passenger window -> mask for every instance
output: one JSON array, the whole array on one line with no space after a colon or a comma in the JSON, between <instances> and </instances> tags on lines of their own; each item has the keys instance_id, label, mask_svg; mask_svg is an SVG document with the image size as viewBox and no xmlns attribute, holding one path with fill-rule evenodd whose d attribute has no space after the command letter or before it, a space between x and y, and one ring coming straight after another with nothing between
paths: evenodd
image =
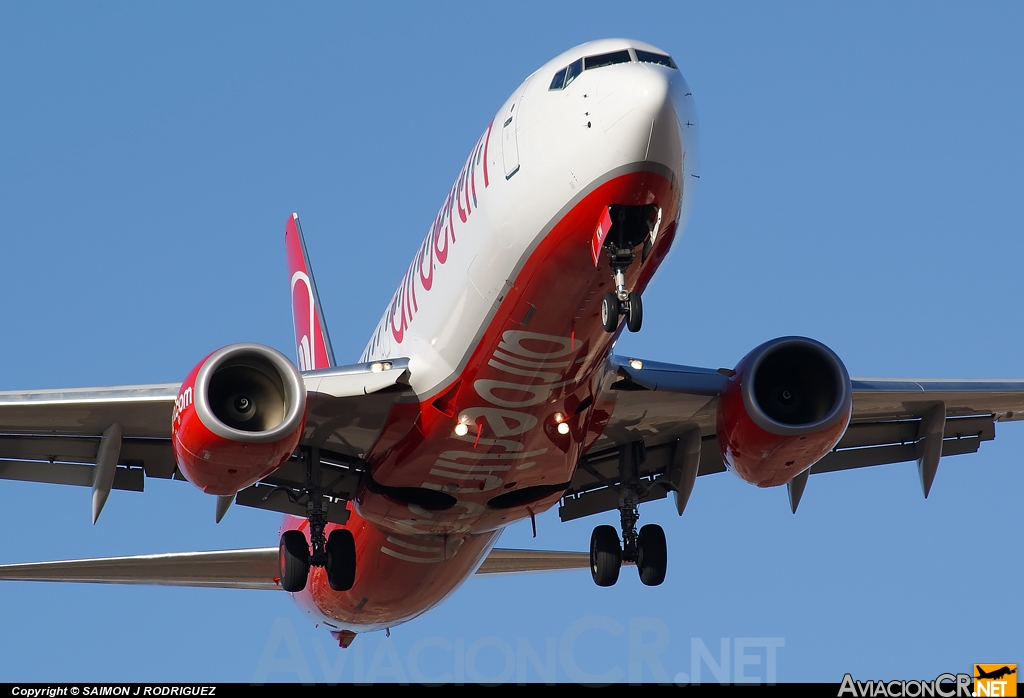
<instances>
[{"instance_id":1,"label":"passenger window","mask_svg":"<svg viewBox=\"0 0 1024 698\"><path fill-rule=\"evenodd\" d=\"M638 61L642 63L651 63L663 65L673 69L678 69L676 65L670 56L635 49Z\"/></svg>"},{"instance_id":2,"label":"passenger window","mask_svg":"<svg viewBox=\"0 0 1024 698\"><path fill-rule=\"evenodd\" d=\"M593 56L589 56L585 58L585 69L589 70L610 65L631 62L631 59L628 50L624 50Z\"/></svg>"},{"instance_id":3,"label":"passenger window","mask_svg":"<svg viewBox=\"0 0 1024 698\"><path fill-rule=\"evenodd\" d=\"M566 88L582 71L583 69L583 59L579 59L567 67L565 83Z\"/></svg>"},{"instance_id":4,"label":"passenger window","mask_svg":"<svg viewBox=\"0 0 1024 698\"><path fill-rule=\"evenodd\" d=\"M567 68L564 68L556 73L550 84L549 90L559 90L564 87Z\"/></svg>"}]
</instances>

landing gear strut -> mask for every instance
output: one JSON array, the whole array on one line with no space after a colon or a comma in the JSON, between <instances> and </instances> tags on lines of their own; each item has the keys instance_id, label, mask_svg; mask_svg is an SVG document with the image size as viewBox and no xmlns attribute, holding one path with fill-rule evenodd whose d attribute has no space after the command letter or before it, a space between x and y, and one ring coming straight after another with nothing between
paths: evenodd
<instances>
[{"instance_id":1,"label":"landing gear strut","mask_svg":"<svg viewBox=\"0 0 1024 698\"><path fill-rule=\"evenodd\" d=\"M625 315L629 332L637 332L642 328L643 312L640 294L626 289L625 272L636 257L635 248L644 242L644 258L651 244L660 214L654 205L632 206L612 205L609 212L613 222L604 246L607 251L616 291L606 293L602 299L601 315L603 328L611 334L617 329L619 315Z\"/></svg>"},{"instance_id":2,"label":"landing gear strut","mask_svg":"<svg viewBox=\"0 0 1024 698\"><path fill-rule=\"evenodd\" d=\"M309 522L309 544L301 531L291 529L282 534L279 546L280 583L284 590L295 593L305 589L311 567L322 567L326 570L329 586L336 591L348 591L354 583L356 560L354 539L350 530L340 529L333 530L328 538L325 534L327 520L321 481L321 471L318 448L304 450L302 455L306 465L306 480L307 518Z\"/></svg>"},{"instance_id":3,"label":"landing gear strut","mask_svg":"<svg viewBox=\"0 0 1024 698\"><path fill-rule=\"evenodd\" d=\"M639 467L645 458L643 441L639 441L620 446L619 457L620 524L622 536L621 544L617 533L612 526L604 525L594 528L591 540L590 558L593 580L600 586L612 586L617 581L622 561L636 563L642 584L649 586L658 586L664 581L667 565L667 548L665 534L660 526L653 524L644 525L637 533L636 524L639 518L638 505L641 498L646 495L646 489L639 480Z\"/></svg>"}]
</instances>

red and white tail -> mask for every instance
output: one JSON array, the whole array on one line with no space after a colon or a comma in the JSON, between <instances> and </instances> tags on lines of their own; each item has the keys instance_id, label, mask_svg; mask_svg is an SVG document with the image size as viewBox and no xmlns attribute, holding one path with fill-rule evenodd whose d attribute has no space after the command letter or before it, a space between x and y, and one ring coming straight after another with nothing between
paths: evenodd
<instances>
[{"instance_id":1,"label":"red and white tail","mask_svg":"<svg viewBox=\"0 0 1024 698\"><path fill-rule=\"evenodd\" d=\"M297 214L293 213L286 223L285 239L298 367L302 371L330 368L336 364L309 261Z\"/></svg>"}]
</instances>

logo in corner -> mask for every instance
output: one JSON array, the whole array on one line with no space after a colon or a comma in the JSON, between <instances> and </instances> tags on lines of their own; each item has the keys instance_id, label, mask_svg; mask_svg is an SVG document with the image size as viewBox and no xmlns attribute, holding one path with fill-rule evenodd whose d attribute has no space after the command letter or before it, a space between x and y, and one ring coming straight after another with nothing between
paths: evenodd
<instances>
[{"instance_id":1,"label":"logo in corner","mask_svg":"<svg viewBox=\"0 0 1024 698\"><path fill-rule=\"evenodd\" d=\"M987 697L991 696L1008 697L1017 696L1017 664L974 664L974 697Z\"/></svg>"}]
</instances>

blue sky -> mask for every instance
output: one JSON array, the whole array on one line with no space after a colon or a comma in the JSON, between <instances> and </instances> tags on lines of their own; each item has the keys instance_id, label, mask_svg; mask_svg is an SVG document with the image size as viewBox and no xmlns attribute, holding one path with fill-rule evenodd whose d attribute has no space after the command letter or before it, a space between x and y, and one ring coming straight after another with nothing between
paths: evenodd
<instances>
[{"instance_id":1,"label":"blue sky","mask_svg":"<svg viewBox=\"0 0 1024 698\"><path fill-rule=\"evenodd\" d=\"M0 390L179 381L208 352L230 342L256 340L293 354L283 247L283 224L293 209L300 213L338 360L355 361L469 150L506 95L548 58L582 41L614 35L642 39L671 52L693 90L701 122L701 183L691 223L645 295L645 330L620 342L619 353L694 365L730 366L760 341L790 333L811 336L834 348L855 376L1024 377L1021 283L1024 233L1024 8L1019 4L519 3L511 5L327 4L3 4L0 52ZM913 463L817 476L809 483L797 516L789 513L784 489L758 490L727 474L701 478L681 519L668 500L644 506L641 520L664 525L671 550L668 578L660 588L644 588L630 569L612 589L597 589L586 572L471 580L444 604L392 633L364 636L344 655L282 593L3 583L0 590L0 681L89 680L337 680L547 678L532 656L562 679L690 679L695 657L706 682L726 646L728 675L767 679L770 650L778 681L931 677L982 662L1024 662L1020 504L1024 425L1008 424L977 455L943 459L930 499L923 501ZM88 490L0 481L0 562L275 545L278 516L237 507L215 526L213 501L183 483L150 481L144 494L115 492L92 528ZM552 510L539 518L536 542L527 523L508 529L501 546L586 550L592 526L615 516L561 524Z\"/></svg>"}]
</instances>

